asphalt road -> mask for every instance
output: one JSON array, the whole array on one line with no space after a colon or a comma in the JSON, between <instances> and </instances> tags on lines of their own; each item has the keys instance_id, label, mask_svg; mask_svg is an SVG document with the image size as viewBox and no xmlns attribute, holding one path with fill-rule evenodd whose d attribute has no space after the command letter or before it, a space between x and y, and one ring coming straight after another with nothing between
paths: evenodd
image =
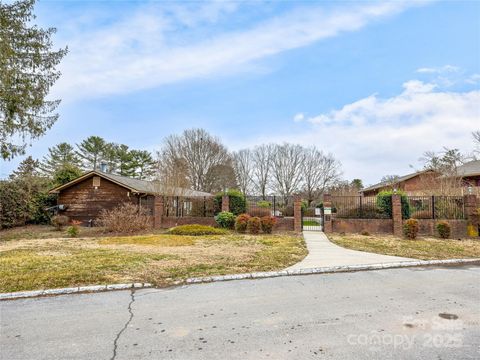
<instances>
[{"instance_id":1,"label":"asphalt road","mask_svg":"<svg viewBox=\"0 0 480 360\"><path fill-rule=\"evenodd\" d=\"M0 359L287 359L480 359L480 266L456 268L419 268L302 276L226 282L196 285L159 290L153 289L52 297L1 302Z\"/></svg>"}]
</instances>

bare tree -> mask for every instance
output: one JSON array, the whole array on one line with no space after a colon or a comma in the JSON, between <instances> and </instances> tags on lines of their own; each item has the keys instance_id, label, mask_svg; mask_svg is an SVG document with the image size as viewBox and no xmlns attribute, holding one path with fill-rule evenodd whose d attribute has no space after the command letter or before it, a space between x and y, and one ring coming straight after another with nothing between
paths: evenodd
<instances>
[{"instance_id":1,"label":"bare tree","mask_svg":"<svg viewBox=\"0 0 480 360\"><path fill-rule=\"evenodd\" d=\"M175 164L182 163L186 170L186 179L192 189L202 191L211 191L214 182L212 178L217 172L213 171L217 166L230 165L231 159L227 150L218 138L212 136L203 129L190 129L185 131L180 135L171 135L164 140L163 148L160 152L164 162L169 163L169 166L174 166Z\"/></svg>"},{"instance_id":2,"label":"bare tree","mask_svg":"<svg viewBox=\"0 0 480 360\"><path fill-rule=\"evenodd\" d=\"M253 166L252 151L248 149L244 149L233 153L233 167L235 171L235 175L236 181L241 192L245 195L247 195L247 193L250 189L252 181L253 170Z\"/></svg>"},{"instance_id":3,"label":"bare tree","mask_svg":"<svg viewBox=\"0 0 480 360\"><path fill-rule=\"evenodd\" d=\"M340 162L335 159L332 154L325 154L314 146L304 149L304 159L301 170L303 173L303 191L309 206L310 206L313 201L318 200L328 187L332 186L340 180L341 174L340 168L341 166Z\"/></svg>"},{"instance_id":4,"label":"bare tree","mask_svg":"<svg viewBox=\"0 0 480 360\"><path fill-rule=\"evenodd\" d=\"M288 201L288 197L292 195L300 189L303 172L302 174L303 163L305 160L305 156L304 149L299 145L284 143L283 145L274 145L274 154L272 160L272 173L274 181L274 188L284 199L286 204Z\"/></svg>"},{"instance_id":5,"label":"bare tree","mask_svg":"<svg viewBox=\"0 0 480 360\"><path fill-rule=\"evenodd\" d=\"M267 191L270 182L269 175L270 177L274 150L274 145L270 144L262 144L254 148L252 152L252 164L253 168L252 175L252 179L253 185L256 191L261 195L263 199L266 199Z\"/></svg>"},{"instance_id":6,"label":"bare tree","mask_svg":"<svg viewBox=\"0 0 480 360\"><path fill-rule=\"evenodd\" d=\"M480 130L479 130L472 132L472 134L475 147L473 153L474 151L474 158L477 159L480 157Z\"/></svg>"},{"instance_id":7,"label":"bare tree","mask_svg":"<svg viewBox=\"0 0 480 360\"><path fill-rule=\"evenodd\" d=\"M466 161L466 157L460 153L458 149L452 149L444 148L442 152L436 153L431 151L425 152L423 156L420 160L424 163L424 169L428 170L432 170L435 176L425 176L421 177L422 187L428 194L447 195L458 195L462 193L463 182L461 177L458 173L458 167Z\"/></svg>"}]
</instances>

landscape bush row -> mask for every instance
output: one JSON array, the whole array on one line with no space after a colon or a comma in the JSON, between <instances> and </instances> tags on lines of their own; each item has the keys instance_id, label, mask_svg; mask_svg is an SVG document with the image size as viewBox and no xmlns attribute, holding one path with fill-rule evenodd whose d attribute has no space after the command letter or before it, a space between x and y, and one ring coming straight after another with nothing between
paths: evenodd
<instances>
[{"instance_id":1,"label":"landscape bush row","mask_svg":"<svg viewBox=\"0 0 480 360\"><path fill-rule=\"evenodd\" d=\"M236 216L231 212L221 212L214 218L219 226L220 227L226 229L233 229L240 233L244 233L257 234L261 232L268 234L272 233L274 226L276 222L276 218L269 215L264 216L260 217L256 216L251 216L250 214L244 213L240 214Z\"/></svg>"}]
</instances>

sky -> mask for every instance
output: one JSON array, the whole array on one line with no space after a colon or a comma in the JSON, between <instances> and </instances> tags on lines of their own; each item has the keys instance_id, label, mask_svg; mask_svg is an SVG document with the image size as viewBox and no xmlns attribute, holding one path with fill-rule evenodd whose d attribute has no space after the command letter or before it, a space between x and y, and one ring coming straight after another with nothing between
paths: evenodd
<instances>
[{"instance_id":1,"label":"sky","mask_svg":"<svg viewBox=\"0 0 480 360\"><path fill-rule=\"evenodd\" d=\"M425 151L441 151L443 147L457 148L466 153L473 149L471 132L480 129L480 1L384 1L380 2L328 1L176 1L44 1L37 2L35 10L38 25L56 27L55 47L68 46L69 52L59 67L63 75L51 90L51 97L63 99L58 111L61 117L47 134L28 148L27 154L41 159L51 146L63 142L77 143L91 135L99 135L110 141L152 151L159 149L164 137L188 128L203 128L221 139L231 151L269 142L288 142L315 146L341 160L344 179L360 178L367 184L375 183L386 174L406 174L423 167L419 160ZM24 157L1 163L0 177L6 177Z\"/></svg>"}]
</instances>

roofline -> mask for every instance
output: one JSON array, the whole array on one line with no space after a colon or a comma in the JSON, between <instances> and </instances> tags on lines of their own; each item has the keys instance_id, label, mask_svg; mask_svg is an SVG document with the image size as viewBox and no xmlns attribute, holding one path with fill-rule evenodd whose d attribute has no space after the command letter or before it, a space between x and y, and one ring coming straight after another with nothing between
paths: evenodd
<instances>
[{"instance_id":1,"label":"roofline","mask_svg":"<svg viewBox=\"0 0 480 360\"><path fill-rule=\"evenodd\" d=\"M58 193L62 190L71 186L86 179L90 176L95 175L102 177L107 180L112 182L135 193L146 193L130 187L124 184L113 179L106 174L95 170L92 170L71 181L65 184L56 187L52 189L47 193L51 194Z\"/></svg>"},{"instance_id":2,"label":"roofline","mask_svg":"<svg viewBox=\"0 0 480 360\"><path fill-rule=\"evenodd\" d=\"M381 188L395 185L413 178L419 175L421 175L428 172L435 172L435 170L431 169L427 169L413 173L412 174L399 177L400 180L390 183L381 183L374 185L371 186L367 188L362 189L358 192L364 193L362 192L376 190Z\"/></svg>"}]
</instances>

